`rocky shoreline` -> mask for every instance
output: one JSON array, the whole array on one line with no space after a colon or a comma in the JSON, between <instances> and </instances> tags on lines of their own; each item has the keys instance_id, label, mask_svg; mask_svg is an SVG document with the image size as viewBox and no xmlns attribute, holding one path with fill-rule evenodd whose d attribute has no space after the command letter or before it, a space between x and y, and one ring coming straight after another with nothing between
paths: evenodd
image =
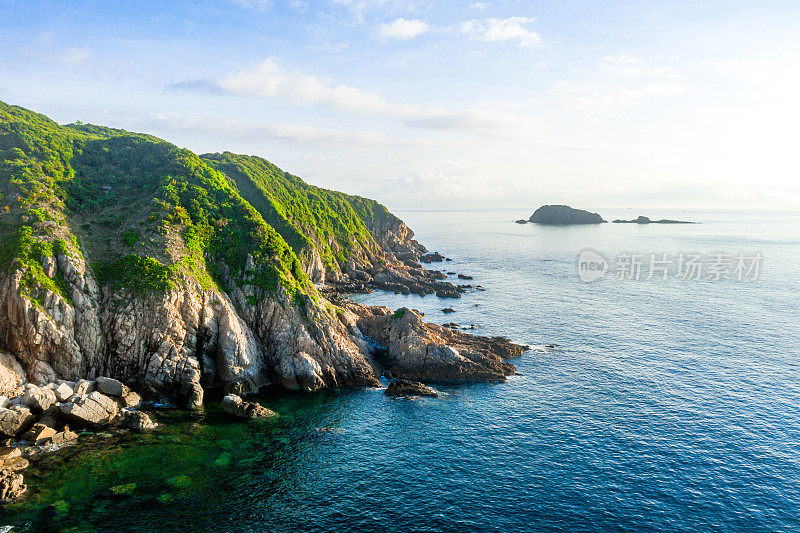
<instances>
[{"instance_id":1,"label":"rocky shoreline","mask_svg":"<svg viewBox=\"0 0 800 533\"><path fill-rule=\"evenodd\" d=\"M4 439L0 448L0 501L15 500L25 495L27 491L22 471L28 467L31 461L78 441L80 433L102 430L130 430L140 432L153 430L157 426L146 413L139 409L142 404L141 396L116 379L99 377L94 380L82 379L76 382L62 380L41 386L29 383L18 388L11 398L0 397L0 435Z\"/></svg>"},{"instance_id":2,"label":"rocky shoreline","mask_svg":"<svg viewBox=\"0 0 800 533\"><path fill-rule=\"evenodd\" d=\"M87 433L129 431L141 432L154 430L157 425L145 411L144 406L154 406L153 402L143 403L142 396L118 380L103 376L93 379L59 380L40 386L30 383L20 384L8 397L0 396L0 435L5 439L0 448L0 501L12 501L25 496L28 490L22 473L31 463L64 447L79 444L79 436ZM422 383L502 382L517 369L507 360L521 355L527 349L501 337L484 337L466 334L451 328L423 321L421 313L404 307L395 311L383 306L366 306L349 300L346 294L336 291L327 296L342 309L341 318L352 333L360 335L370 344L375 372L391 381L385 392L389 396L438 396L436 392ZM278 415L255 402L249 401L235 394L228 394L221 401L221 410L236 419L269 419ZM165 400L155 395L154 400Z\"/></svg>"}]
</instances>

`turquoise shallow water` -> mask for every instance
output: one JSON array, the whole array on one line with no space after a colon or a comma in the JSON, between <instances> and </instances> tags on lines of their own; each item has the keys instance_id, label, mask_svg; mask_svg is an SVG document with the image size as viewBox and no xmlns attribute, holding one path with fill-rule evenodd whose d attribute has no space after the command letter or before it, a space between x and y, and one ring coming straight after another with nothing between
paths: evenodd
<instances>
[{"instance_id":1,"label":"turquoise shallow water","mask_svg":"<svg viewBox=\"0 0 800 533\"><path fill-rule=\"evenodd\" d=\"M800 529L800 340L797 325L800 320L800 215L787 213L679 212L602 212L606 218L660 217L698 219L702 224L690 226L607 225L577 228L549 228L511 223L529 212L487 211L453 212L399 212L428 247L455 259L440 268L471 274L488 291L467 294L460 301L378 294L358 296L359 301L420 309L430 321L476 324L478 334L504 334L518 342L535 345L558 344L558 350L530 351L514 362L520 372L506 383L437 387L443 394L437 399L388 399L379 388L299 395L271 391L260 400L282 415L277 422L237 423L226 420L212 406L200 415L162 414L167 432L68 452L69 461L43 463L26 475L36 497L3 510L3 522L21 530L160 531L504 531L786 531ZM758 281L662 280L579 282L575 268L577 254L588 247L610 258L620 253L763 253L763 270ZM451 316L439 311L448 305L457 309Z\"/></svg>"}]
</instances>

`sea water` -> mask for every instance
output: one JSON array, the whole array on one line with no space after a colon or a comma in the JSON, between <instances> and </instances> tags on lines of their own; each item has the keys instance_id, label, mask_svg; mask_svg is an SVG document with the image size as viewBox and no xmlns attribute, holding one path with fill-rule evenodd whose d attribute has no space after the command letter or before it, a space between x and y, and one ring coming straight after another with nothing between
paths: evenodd
<instances>
[{"instance_id":1,"label":"sea water","mask_svg":"<svg viewBox=\"0 0 800 533\"><path fill-rule=\"evenodd\" d=\"M800 213L723 211L601 212L607 218L673 218L702 222L695 225L604 225L573 227L546 227L512 222L531 213L513 210L398 212L427 247L453 259L430 267L472 276L475 280L452 282L483 286L455 300L376 293L353 297L364 303L419 309L431 323L455 322L484 335L503 335L533 348L514 361L519 373L502 383L436 386L441 397L418 399L387 398L377 387L297 395L273 390L259 400L282 415L275 421L242 423L229 420L212 405L201 413L159 412L163 432L146 436L100 437L37 464L24 472L32 496L2 510L2 524L14 525L14 531L68 530L87 531L500 531L787 531L800 529L800 235ZM587 249L607 263L604 275L589 284L581 280L578 258ZM689 256L702 266L698 276L686 270ZM759 268L736 269L740 261Z\"/></svg>"}]
</instances>

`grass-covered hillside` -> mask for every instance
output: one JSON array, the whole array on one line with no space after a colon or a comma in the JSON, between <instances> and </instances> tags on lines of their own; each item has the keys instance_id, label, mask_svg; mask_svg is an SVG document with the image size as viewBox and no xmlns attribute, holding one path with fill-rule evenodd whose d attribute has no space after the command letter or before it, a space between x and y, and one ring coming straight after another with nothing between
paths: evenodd
<instances>
[{"instance_id":1,"label":"grass-covered hillside","mask_svg":"<svg viewBox=\"0 0 800 533\"><path fill-rule=\"evenodd\" d=\"M83 124L59 125L42 115L0 102L0 238L2 242L1 269L10 269L14 260L24 263L24 289L44 287L68 297L55 280L45 274L41 258L59 253L82 254L92 267L100 284L119 284L136 291L165 291L186 275L208 288L218 281L217 265L224 263L237 281L247 276L247 283L272 291L280 284L295 293L316 294L297 255L312 248L318 251L327 269L340 270L351 257L363 257L379 250L367 227L375 210L386 210L375 202L313 187L262 159L225 153L200 157L190 151L148 135ZM244 272L249 255L254 260L255 274Z\"/></svg>"}]
</instances>

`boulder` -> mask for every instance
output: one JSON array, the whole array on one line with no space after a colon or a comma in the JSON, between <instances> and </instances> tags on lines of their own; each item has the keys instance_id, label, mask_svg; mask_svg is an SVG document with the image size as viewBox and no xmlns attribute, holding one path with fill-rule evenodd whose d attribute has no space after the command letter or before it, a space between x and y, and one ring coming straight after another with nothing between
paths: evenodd
<instances>
[{"instance_id":1,"label":"boulder","mask_svg":"<svg viewBox=\"0 0 800 533\"><path fill-rule=\"evenodd\" d=\"M27 489L23 482L23 475L8 469L0 470L0 500L4 501L8 501L16 499L23 495Z\"/></svg>"},{"instance_id":2,"label":"boulder","mask_svg":"<svg viewBox=\"0 0 800 533\"><path fill-rule=\"evenodd\" d=\"M117 397L117 402L121 408L128 408L136 406L141 403L141 396L135 392L130 391L118 398Z\"/></svg>"},{"instance_id":3,"label":"boulder","mask_svg":"<svg viewBox=\"0 0 800 533\"><path fill-rule=\"evenodd\" d=\"M0 462L16 457L21 457L21 450L17 447L13 447L5 446L0 448Z\"/></svg>"},{"instance_id":4,"label":"boulder","mask_svg":"<svg viewBox=\"0 0 800 533\"><path fill-rule=\"evenodd\" d=\"M458 279L465 280L472 280L475 279L471 276L463 274L458 274Z\"/></svg>"},{"instance_id":5,"label":"boulder","mask_svg":"<svg viewBox=\"0 0 800 533\"><path fill-rule=\"evenodd\" d=\"M95 381L96 385L98 391L106 395L114 397L121 397L129 392L129 388L119 381L118 380L106 377L97 377Z\"/></svg>"},{"instance_id":6,"label":"boulder","mask_svg":"<svg viewBox=\"0 0 800 533\"><path fill-rule=\"evenodd\" d=\"M575 225L598 224L605 222L599 214L579 209L575 209L565 205L546 205L537 209L530 218L529 222L545 225Z\"/></svg>"},{"instance_id":7,"label":"boulder","mask_svg":"<svg viewBox=\"0 0 800 533\"><path fill-rule=\"evenodd\" d=\"M61 413L66 418L88 426L95 426L107 424L116 417L119 409L117 403L111 398L97 391L95 391L86 396L61 405Z\"/></svg>"},{"instance_id":8,"label":"boulder","mask_svg":"<svg viewBox=\"0 0 800 533\"><path fill-rule=\"evenodd\" d=\"M45 387L39 387L33 384L29 383L23 387L23 393L21 397L22 403L33 411L40 413L48 409L57 402L56 396L52 389Z\"/></svg>"},{"instance_id":9,"label":"boulder","mask_svg":"<svg viewBox=\"0 0 800 533\"><path fill-rule=\"evenodd\" d=\"M450 307L442 309L442 312L446 314L455 313L456 311L452 308L448 308Z\"/></svg>"},{"instance_id":10,"label":"boulder","mask_svg":"<svg viewBox=\"0 0 800 533\"><path fill-rule=\"evenodd\" d=\"M29 409L21 406L15 406L10 409L4 408L0 408L0 434L11 437L13 437L24 431L33 424L35 418Z\"/></svg>"},{"instance_id":11,"label":"boulder","mask_svg":"<svg viewBox=\"0 0 800 533\"><path fill-rule=\"evenodd\" d=\"M139 432L143 432L150 431L156 428L157 424L144 412L125 409L121 413L122 423L124 427Z\"/></svg>"},{"instance_id":12,"label":"boulder","mask_svg":"<svg viewBox=\"0 0 800 533\"><path fill-rule=\"evenodd\" d=\"M77 381L74 387L74 394L79 397L82 396L87 395L94 391L96 386L95 382L90 380L81 379Z\"/></svg>"},{"instance_id":13,"label":"boulder","mask_svg":"<svg viewBox=\"0 0 800 533\"><path fill-rule=\"evenodd\" d=\"M438 393L434 390L419 382L397 379L390 384L384 392L388 396L419 396L438 397Z\"/></svg>"},{"instance_id":14,"label":"boulder","mask_svg":"<svg viewBox=\"0 0 800 533\"><path fill-rule=\"evenodd\" d=\"M25 440L35 445L43 445L49 443L52 437L57 433L55 429L43 423L35 423L32 427L24 436L24 440Z\"/></svg>"},{"instance_id":15,"label":"boulder","mask_svg":"<svg viewBox=\"0 0 800 533\"><path fill-rule=\"evenodd\" d=\"M63 382L57 386L54 391L57 401L62 402L67 401L74 393L73 388L65 382Z\"/></svg>"},{"instance_id":16,"label":"boulder","mask_svg":"<svg viewBox=\"0 0 800 533\"><path fill-rule=\"evenodd\" d=\"M515 223L520 224L527 224L528 222L528 220L523 219L519 219L515 221Z\"/></svg>"},{"instance_id":17,"label":"boulder","mask_svg":"<svg viewBox=\"0 0 800 533\"><path fill-rule=\"evenodd\" d=\"M18 471L23 470L30 466L30 462L26 459L20 456L3 460L0 464L0 468L14 471Z\"/></svg>"},{"instance_id":18,"label":"boulder","mask_svg":"<svg viewBox=\"0 0 800 533\"><path fill-rule=\"evenodd\" d=\"M435 262L442 262L446 258L437 252L432 252L434 253L429 253L422 256L419 259L420 262L429 264Z\"/></svg>"},{"instance_id":19,"label":"boulder","mask_svg":"<svg viewBox=\"0 0 800 533\"><path fill-rule=\"evenodd\" d=\"M57 446L59 446L75 440L78 438L78 434L68 429L70 428L65 428L65 430L52 436L50 440L51 443Z\"/></svg>"},{"instance_id":20,"label":"boulder","mask_svg":"<svg viewBox=\"0 0 800 533\"><path fill-rule=\"evenodd\" d=\"M237 417L251 419L267 419L277 416L276 413L256 403L244 401L238 395L229 394L223 398L221 406L224 412Z\"/></svg>"}]
</instances>

